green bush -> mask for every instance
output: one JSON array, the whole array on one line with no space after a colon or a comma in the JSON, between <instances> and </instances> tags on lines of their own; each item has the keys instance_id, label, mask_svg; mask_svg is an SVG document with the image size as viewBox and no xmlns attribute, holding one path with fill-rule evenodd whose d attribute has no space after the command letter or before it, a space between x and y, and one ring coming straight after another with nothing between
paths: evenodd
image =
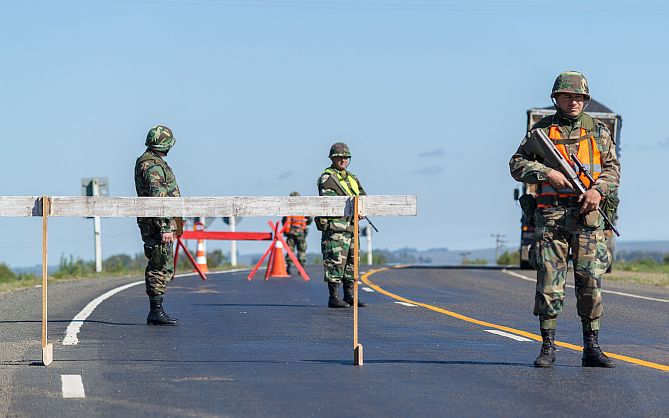
<instances>
[{"instance_id":1,"label":"green bush","mask_svg":"<svg viewBox=\"0 0 669 418\"><path fill-rule=\"evenodd\" d=\"M380 252L372 252L372 263L375 265L382 265L388 263L388 259L384 253ZM367 252L362 251L364 252L360 252L360 263L363 264L367 265Z\"/></svg>"},{"instance_id":2,"label":"green bush","mask_svg":"<svg viewBox=\"0 0 669 418\"><path fill-rule=\"evenodd\" d=\"M6 282L14 280L16 280L17 276L15 272L10 269L8 265L4 263L0 263L0 282Z\"/></svg>"},{"instance_id":3,"label":"green bush","mask_svg":"<svg viewBox=\"0 0 669 418\"><path fill-rule=\"evenodd\" d=\"M473 259L466 259L466 257L463 261L463 265L487 265L488 263L488 261L484 259L479 258Z\"/></svg>"},{"instance_id":4,"label":"green bush","mask_svg":"<svg viewBox=\"0 0 669 418\"><path fill-rule=\"evenodd\" d=\"M94 274L95 272L95 263L92 261L85 261L79 257L75 260L72 255L68 258L63 255L61 255L58 272L57 271L51 275L56 278L75 277L82 277Z\"/></svg>"},{"instance_id":5,"label":"green bush","mask_svg":"<svg viewBox=\"0 0 669 418\"><path fill-rule=\"evenodd\" d=\"M518 251L508 252L510 251L506 251L501 255L500 255L496 262L497 262L497 265L519 265L520 261L520 252Z\"/></svg>"}]
</instances>

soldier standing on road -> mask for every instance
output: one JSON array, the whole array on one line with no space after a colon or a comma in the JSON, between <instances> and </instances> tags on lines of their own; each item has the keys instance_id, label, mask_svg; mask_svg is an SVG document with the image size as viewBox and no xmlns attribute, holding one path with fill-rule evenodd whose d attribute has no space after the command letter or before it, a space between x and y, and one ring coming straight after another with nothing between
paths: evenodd
<instances>
[{"instance_id":1,"label":"soldier standing on road","mask_svg":"<svg viewBox=\"0 0 669 418\"><path fill-rule=\"evenodd\" d=\"M352 217L317 217L316 222L317 228L322 232L321 247L325 273L325 280L328 284L329 293L328 308L346 308L352 306L354 302L353 294L354 288L354 250L352 246L354 227ZM317 183L318 191L320 196L358 196L366 194L358 178L347 170L351 157L351 153L347 143L337 142L331 146L329 154L332 164L320 176ZM338 296L338 287L343 282L344 294L343 302ZM367 306L358 300L358 307Z\"/></svg>"},{"instance_id":2,"label":"soldier standing on road","mask_svg":"<svg viewBox=\"0 0 669 418\"><path fill-rule=\"evenodd\" d=\"M306 261L306 257L307 245L306 238L308 234L308 225L312 224L313 217L297 216L282 217L283 233L286 239L286 243L291 250L295 253L301 265L304 266ZM285 257L287 269L287 273L291 274L292 261L287 253ZM299 192L290 192L290 196L300 196Z\"/></svg>"},{"instance_id":3,"label":"soldier standing on road","mask_svg":"<svg viewBox=\"0 0 669 418\"><path fill-rule=\"evenodd\" d=\"M150 306L150 311L147 318L147 325L178 325L178 320L169 316L163 309L163 296L166 290L166 285L174 277L174 262L173 243L183 227L182 218L136 218L144 245L144 252L148 262L145 273L146 292L149 298ZM171 130L167 127L160 125L150 129L147 135L146 142L147 150L137 159L135 167L135 184L137 195L141 197L180 197L180 192L173 172L164 159L168 152L175 145L175 139Z\"/></svg>"},{"instance_id":4,"label":"soldier standing on road","mask_svg":"<svg viewBox=\"0 0 669 418\"><path fill-rule=\"evenodd\" d=\"M571 71L561 73L555 81L551 96L558 112L554 115L545 117L533 126L510 161L510 170L514 180L539 186L532 210L536 226L535 241L530 259L537 271L534 314L539 316L543 344L539 355L534 363L535 367L552 367L555 360L554 340L557 318L563 309L568 261L570 250L574 268L577 308L582 324L584 345L582 365L589 367L615 367L615 363L604 354L597 343L603 309L601 287L602 277L611 262L611 255L606 245L603 219L597 210L603 198L607 200L616 194L619 185L620 167L611 135L605 124L583 112L590 98L587 80L581 73ZM589 190L580 196L574 191L565 176L555 167L544 164L544 153L536 136L537 129L542 129L555 143L559 151L571 162L570 155L575 154L590 171L595 181L593 185L582 177Z\"/></svg>"}]
</instances>

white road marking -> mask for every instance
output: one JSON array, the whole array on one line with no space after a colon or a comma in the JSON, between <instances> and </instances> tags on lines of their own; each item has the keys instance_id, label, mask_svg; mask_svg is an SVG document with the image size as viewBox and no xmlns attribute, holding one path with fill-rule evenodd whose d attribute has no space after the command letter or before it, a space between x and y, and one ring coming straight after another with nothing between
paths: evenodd
<instances>
[{"instance_id":1,"label":"white road marking","mask_svg":"<svg viewBox=\"0 0 669 418\"><path fill-rule=\"evenodd\" d=\"M62 389L62 394L63 398L85 398L84 388L82 380L81 375L61 375Z\"/></svg>"},{"instance_id":2,"label":"white road marking","mask_svg":"<svg viewBox=\"0 0 669 418\"><path fill-rule=\"evenodd\" d=\"M498 335L512 339L518 341L526 342L530 342L533 340L513 334L498 330L483 330L486 332Z\"/></svg>"},{"instance_id":3,"label":"white road marking","mask_svg":"<svg viewBox=\"0 0 669 418\"><path fill-rule=\"evenodd\" d=\"M78 337L81 327L85 321L93 312L97 306L105 300L117 293L131 287L139 285L144 283L144 281L136 281L111 290L93 300L80 311L73 319L67 327L65 338L63 340L63 345L77 345L79 341ZM244 271L248 271L248 269L235 269L214 273L232 273ZM185 273L174 276L177 277L185 277L198 275L195 273Z\"/></svg>"},{"instance_id":4,"label":"white road marking","mask_svg":"<svg viewBox=\"0 0 669 418\"><path fill-rule=\"evenodd\" d=\"M63 340L63 345L77 345L79 341L78 338L78 334L84 322L93 312L96 307L105 300L117 293L131 287L139 285L144 283L144 281L136 281L116 288L111 290L96 298L83 308L73 319L67 327L65 338Z\"/></svg>"},{"instance_id":5,"label":"white road marking","mask_svg":"<svg viewBox=\"0 0 669 418\"><path fill-rule=\"evenodd\" d=\"M667 299L656 298L639 295L621 292L608 290L602 290L602 293L606 293L618 295L628 297L645 300L660 302L669 303L669 300ZM504 269L500 271L505 273L518 278L524 280L531 282L536 283L536 279L528 277L518 273ZM565 285L569 288L574 288L574 285Z\"/></svg>"},{"instance_id":6,"label":"white road marking","mask_svg":"<svg viewBox=\"0 0 669 418\"><path fill-rule=\"evenodd\" d=\"M375 292L374 290L368 287L361 287L362 290L366 292L371 293Z\"/></svg>"},{"instance_id":7,"label":"white road marking","mask_svg":"<svg viewBox=\"0 0 669 418\"><path fill-rule=\"evenodd\" d=\"M404 302L394 302L394 303L404 306L411 307L415 307L416 305L410 303Z\"/></svg>"}]
</instances>

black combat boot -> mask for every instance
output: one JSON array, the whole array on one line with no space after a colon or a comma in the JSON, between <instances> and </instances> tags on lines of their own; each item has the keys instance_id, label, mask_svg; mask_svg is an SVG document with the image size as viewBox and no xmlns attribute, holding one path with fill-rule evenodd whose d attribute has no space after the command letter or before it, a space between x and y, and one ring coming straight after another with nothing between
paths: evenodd
<instances>
[{"instance_id":1,"label":"black combat boot","mask_svg":"<svg viewBox=\"0 0 669 418\"><path fill-rule=\"evenodd\" d=\"M344 302L348 303L351 307L354 305L354 284L353 280L348 282L344 283ZM359 297L358 299L358 307L366 307L366 304L361 301Z\"/></svg>"},{"instance_id":2,"label":"black combat boot","mask_svg":"<svg viewBox=\"0 0 669 418\"><path fill-rule=\"evenodd\" d=\"M147 318L147 325L164 325L177 326L179 323L178 319L172 318L163 310L163 295L149 297L150 303L150 310L149 314Z\"/></svg>"},{"instance_id":3,"label":"black combat boot","mask_svg":"<svg viewBox=\"0 0 669 418\"><path fill-rule=\"evenodd\" d=\"M594 367L613 368L617 365L613 361L603 353L598 343L598 330L584 330L583 333L584 347L582 359L582 366L587 367Z\"/></svg>"},{"instance_id":4,"label":"black combat boot","mask_svg":"<svg viewBox=\"0 0 669 418\"><path fill-rule=\"evenodd\" d=\"M328 306L330 308L347 308L351 306L347 303L342 301L338 298L338 289L339 285L338 283L328 282L329 295Z\"/></svg>"},{"instance_id":5,"label":"black combat boot","mask_svg":"<svg viewBox=\"0 0 669 418\"><path fill-rule=\"evenodd\" d=\"M553 362L554 364L556 358L555 353L555 347L554 343L555 333L555 329L541 329L541 333L543 341L541 349L539 356L535 359L534 364L535 367L542 368L553 367Z\"/></svg>"}]
</instances>

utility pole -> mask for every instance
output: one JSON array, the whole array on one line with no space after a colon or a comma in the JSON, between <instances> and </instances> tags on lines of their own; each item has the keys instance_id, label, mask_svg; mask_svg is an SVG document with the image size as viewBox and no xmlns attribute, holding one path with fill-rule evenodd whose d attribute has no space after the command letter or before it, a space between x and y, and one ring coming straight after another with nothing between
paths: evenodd
<instances>
[{"instance_id":1,"label":"utility pole","mask_svg":"<svg viewBox=\"0 0 669 418\"><path fill-rule=\"evenodd\" d=\"M82 191L82 196L98 197L101 196L109 196L109 183L107 177L102 177L98 178L83 178L81 183ZM95 261L95 271L99 273L102 271L101 231L101 219L98 215L93 217L94 223L94 239Z\"/></svg>"},{"instance_id":2,"label":"utility pole","mask_svg":"<svg viewBox=\"0 0 669 418\"><path fill-rule=\"evenodd\" d=\"M101 239L101 220L99 216L94 216L94 229L95 251L95 269L98 273L102 271L102 262ZM99 179L95 178L92 182L93 196L96 197L100 195Z\"/></svg>"},{"instance_id":3,"label":"utility pole","mask_svg":"<svg viewBox=\"0 0 669 418\"><path fill-rule=\"evenodd\" d=\"M506 236L503 234L491 234L491 237L495 238L495 262L496 264L499 257L499 255L500 249L503 248L503 244L506 243L506 240L502 239Z\"/></svg>"}]
</instances>

